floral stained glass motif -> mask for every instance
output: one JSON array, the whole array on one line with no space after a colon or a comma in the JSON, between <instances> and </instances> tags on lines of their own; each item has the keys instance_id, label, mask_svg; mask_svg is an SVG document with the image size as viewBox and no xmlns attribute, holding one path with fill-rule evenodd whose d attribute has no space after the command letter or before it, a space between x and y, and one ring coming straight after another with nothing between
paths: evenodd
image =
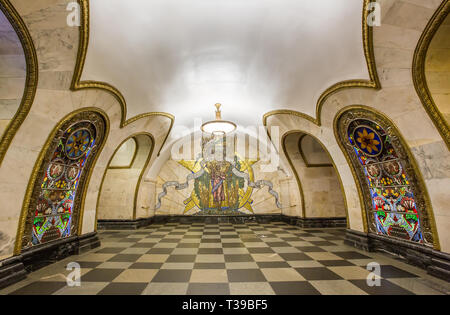
<instances>
[{"instance_id":1,"label":"floral stained glass motif","mask_svg":"<svg viewBox=\"0 0 450 315\"><path fill-rule=\"evenodd\" d=\"M348 127L347 132L348 139L359 161L365 175L371 196L372 208L370 215L374 216L377 233L382 235L395 237L420 243L424 242L420 221L420 211L424 209L417 209L415 198L412 188L404 169L404 161L400 159L394 147L391 142L388 134L377 124L369 120L363 119L356 119L351 122Z\"/></svg>"},{"instance_id":2,"label":"floral stained glass motif","mask_svg":"<svg viewBox=\"0 0 450 315\"><path fill-rule=\"evenodd\" d=\"M90 157L96 142L96 127L88 122L81 122L68 128L57 141L57 145L51 157L46 169L34 211L34 216L32 230L31 245L36 245L71 236L74 228L73 220L74 204L76 196L79 192L79 181L87 161Z\"/></svg>"}]
</instances>

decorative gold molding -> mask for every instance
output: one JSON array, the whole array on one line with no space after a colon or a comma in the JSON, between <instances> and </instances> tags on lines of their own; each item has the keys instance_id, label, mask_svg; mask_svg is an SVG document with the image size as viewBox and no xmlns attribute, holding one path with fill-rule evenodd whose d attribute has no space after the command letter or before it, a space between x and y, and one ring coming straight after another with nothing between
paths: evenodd
<instances>
[{"instance_id":1,"label":"decorative gold molding","mask_svg":"<svg viewBox=\"0 0 450 315\"><path fill-rule=\"evenodd\" d=\"M38 79L38 63L37 56L34 44L30 34L24 22L14 7L9 0L0 0L0 9L4 14L14 29L21 43L24 53L26 65L26 78L22 100L14 116L8 124L1 137L0 144L0 166L13 139L29 112L33 103L37 89Z\"/></svg>"},{"instance_id":2,"label":"decorative gold molding","mask_svg":"<svg viewBox=\"0 0 450 315\"><path fill-rule=\"evenodd\" d=\"M270 116L283 114L297 116L305 119L321 127L321 118L322 108L326 100L335 93L341 90L349 88L369 88L379 90L381 87L377 71L373 47L373 28L368 25L367 21L369 14L368 7L371 2L376 2L376 0L364 0L362 16L362 27L363 47L370 80L348 80L339 82L331 86L322 93L317 102L316 109L315 118L303 113L294 110L284 109L271 111L263 115L263 125L267 127L267 121Z\"/></svg>"},{"instance_id":3,"label":"decorative gold molding","mask_svg":"<svg viewBox=\"0 0 450 315\"><path fill-rule=\"evenodd\" d=\"M129 136L122 141L116 148L109 160L106 168L103 174L100 186L98 196L97 194L96 212L94 229L97 231L98 214L99 210L99 204L104 183L106 175L109 169L114 169L109 166L111 162L118 150L124 143L130 139L134 139L136 142L136 149L135 153L137 156L139 150L138 141L134 138L141 135L149 137L151 142L151 147L149 153L140 173L138 180L136 184L133 202L133 219L136 219L137 209L137 201L139 190L144 173L147 168L153 154L154 149L155 145L155 141L153 135L147 132L139 132Z\"/></svg>"},{"instance_id":4,"label":"decorative gold molding","mask_svg":"<svg viewBox=\"0 0 450 315\"><path fill-rule=\"evenodd\" d=\"M110 84L103 82L88 80L84 81L80 81L84 67L88 48L90 32L90 23L89 0L78 0L81 10L81 24L80 29L79 44L76 63L71 85L73 91L85 89L99 89L111 93L119 103L121 107L121 118L120 129L142 118L153 116L160 116L168 118L171 121L168 132L163 141L157 155L159 156L164 146L173 127L175 117L169 113L159 112L151 112L140 114L126 120L127 112L127 105L124 97L119 90Z\"/></svg>"},{"instance_id":5,"label":"decorative gold molding","mask_svg":"<svg viewBox=\"0 0 450 315\"><path fill-rule=\"evenodd\" d=\"M87 111L91 111L99 113L105 119L105 136L92 162L91 167L88 171L87 177L83 188L81 200L82 200L79 210L80 211L77 230L78 235L81 235L84 212L85 198L90 181L91 176L96 164L97 160L100 155L109 135L110 123L108 116L103 110L93 107L85 107L72 112L67 115L61 120L57 124L53 129L49 135L39 154L32 171L23 200L22 206L15 243L14 255L18 255L21 253L22 245L22 240L25 230L26 221L29 210L33 190L40 170L43 166L44 159L48 150L52 143L59 129L67 122L79 113Z\"/></svg>"},{"instance_id":6,"label":"decorative gold molding","mask_svg":"<svg viewBox=\"0 0 450 315\"><path fill-rule=\"evenodd\" d=\"M322 167L333 167L333 164L325 163L319 163L313 164L315 163L309 163L309 162L306 157L306 156L303 151L302 146L302 140L309 134L304 133L300 138L299 136L298 145L298 149L301 156L307 168ZM320 143L319 140L318 142Z\"/></svg>"},{"instance_id":7,"label":"decorative gold molding","mask_svg":"<svg viewBox=\"0 0 450 315\"><path fill-rule=\"evenodd\" d=\"M344 202L344 206L346 214L347 220L347 228L351 227L350 226L350 217L349 217L347 200L343 183L341 177L332 157L326 147L318 138L311 134L307 132L299 130L292 130L285 133L282 137L282 148L288 162L293 172L298 185L302 204L302 217L306 219L306 207L305 203L304 194L300 178L292 161L290 157L285 143L287 136L294 134L302 134L300 139L307 135L312 137L318 142L329 157L333 165L331 165L334 169L339 182Z\"/></svg>"},{"instance_id":8,"label":"decorative gold molding","mask_svg":"<svg viewBox=\"0 0 450 315\"><path fill-rule=\"evenodd\" d=\"M425 71L426 56L431 43L437 31L450 12L450 0L444 0L434 14L430 20L420 38L414 53L412 68L412 73L414 85L417 93L424 107L446 144L448 149L450 150L450 130L449 125L437 106L434 101L428 86Z\"/></svg>"},{"instance_id":9,"label":"decorative gold molding","mask_svg":"<svg viewBox=\"0 0 450 315\"><path fill-rule=\"evenodd\" d=\"M438 234L432 206L428 192L420 170L413 154L412 154L406 141L393 121L383 113L371 107L360 105L353 105L342 108L335 116L333 126L335 138L340 148L344 155L351 170L357 187L361 205L361 209L365 232L368 233L369 229L367 219L367 208L362 187L363 183L360 181L351 158L348 153L343 143L339 134L340 129L338 123L341 116L348 112L355 111L365 112L372 116L376 117L389 127L394 135L398 138L401 148L406 154L409 162L415 174L408 174L409 176L413 175L414 177L409 180L413 182L415 177L416 184L420 190L425 206L425 210L433 236L433 248L440 251L439 235ZM364 119L368 117L360 117ZM359 118L358 116L354 118Z\"/></svg>"},{"instance_id":10,"label":"decorative gold molding","mask_svg":"<svg viewBox=\"0 0 450 315\"><path fill-rule=\"evenodd\" d=\"M133 140L135 144L135 146L132 158L129 164L130 165L120 166L108 166L108 169L131 169L137 156L137 153L139 149L139 147L138 143L135 138L131 138L131 140ZM114 156L118 150L120 147L120 145L114 153ZM125 144L125 142L121 144L121 145ZM112 163L112 160L111 161Z\"/></svg>"}]
</instances>

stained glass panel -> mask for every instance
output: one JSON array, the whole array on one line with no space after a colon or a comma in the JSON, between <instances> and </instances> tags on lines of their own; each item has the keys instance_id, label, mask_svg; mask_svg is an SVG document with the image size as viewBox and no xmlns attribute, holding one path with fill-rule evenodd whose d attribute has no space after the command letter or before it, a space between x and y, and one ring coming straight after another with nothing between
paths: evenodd
<instances>
[{"instance_id":1,"label":"stained glass panel","mask_svg":"<svg viewBox=\"0 0 450 315\"><path fill-rule=\"evenodd\" d=\"M374 216L377 233L381 235L391 236L416 242L423 243L419 212L423 209L417 209L414 193L404 169L405 161L399 158L388 134L377 124L367 119L357 119L350 122L347 131L348 138L363 170L371 196L372 208L370 215Z\"/></svg>"}]
</instances>

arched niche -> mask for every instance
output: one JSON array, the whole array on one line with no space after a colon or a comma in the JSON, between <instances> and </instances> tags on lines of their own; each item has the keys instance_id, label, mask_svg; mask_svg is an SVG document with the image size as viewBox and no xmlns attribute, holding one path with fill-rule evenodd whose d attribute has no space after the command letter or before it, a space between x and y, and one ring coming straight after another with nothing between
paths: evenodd
<instances>
[{"instance_id":1,"label":"arched niche","mask_svg":"<svg viewBox=\"0 0 450 315\"><path fill-rule=\"evenodd\" d=\"M28 114L34 99L36 91L38 78L38 66L36 52L34 45L28 30L24 22L9 1L2 1L0 4L0 165L11 142L22 123Z\"/></svg>"},{"instance_id":2,"label":"arched niche","mask_svg":"<svg viewBox=\"0 0 450 315\"><path fill-rule=\"evenodd\" d=\"M429 90L436 106L443 116L448 125L450 122L450 15L447 16L439 27L431 42L426 55L425 66L425 75Z\"/></svg>"},{"instance_id":3,"label":"arched niche","mask_svg":"<svg viewBox=\"0 0 450 315\"><path fill-rule=\"evenodd\" d=\"M442 1L441 5L437 9L426 26L419 40L414 53L412 68L412 75L416 91L425 109L432 120L447 146L450 150L450 130L449 126L450 116L450 59L449 55L450 49L450 1Z\"/></svg>"},{"instance_id":4,"label":"arched niche","mask_svg":"<svg viewBox=\"0 0 450 315\"><path fill-rule=\"evenodd\" d=\"M334 122L335 134L340 147L352 169L365 209L365 219L368 224L368 232L389 238L421 244L432 247L439 248L436 230L432 211L426 188L414 158L408 148L406 143L392 121L382 114L363 106L354 106L344 109L338 113Z\"/></svg>"},{"instance_id":5,"label":"arched niche","mask_svg":"<svg viewBox=\"0 0 450 315\"><path fill-rule=\"evenodd\" d=\"M115 154L110 164L109 168L131 168L136 158L138 150L136 138L131 138L124 142L120 147Z\"/></svg>"},{"instance_id":6,"label":"arched niche","mask_svg":"<svg viewBox=\"0 0 450 315\"><path fill-rule=\"evenodd\" d=\"M108 164L101 183L99 195L97 203L97 220L133 220L137 218L137 198L143 175L146 169L152 155L154 146L154 139L152 135L148 133L141 133L131 136L124 140L116 149ZM127 154L132 163L127 167L115 167L110 164L116 159L118 153L123 154L130 150ZM135 150L131 150L133 147L133 141L135 144Z\"/></svg>"},{"instance_id":7,"label":"arched niche","mask_svg":"<svg viewBox=\"0 0 450 315\"><path fill-rule=\"evenodd\" d=\"M325 147L314 137L300 131L291 131L283 136L282 142L283 150L294 174L298 185L302 201L302 216L305 218L338 218L347 217L347 207L341 180L335 168L331 157Z\"/></svg>"},{"instance_id":8,"label":"arched niche","mask_svg":"<svg viewBox=\"0 0 450 315\"><path fill-rule=\"evenodd\" d=\"M298 149L302 158L304 163L305 163L306 167L333 167L331 159L329 155L325 151L319 142L313 137L306 134L304 134L299 137L298 144Z\"/></svg>"},{"instance_id":9,"label":"arched niche","mask_svg":"<svg viewBox=\"0 0 450 315\"><path fill-rule=\"evenodd\" d=\"M106 140L109 130L109 123L105 114L96 108L86 108L70 114L55 127L44 146L35 165L27 191L22 212L21 225L16 247L16 253L30 248L66 238L79 234L83 215L84 199L92 170Z\"/></svg>"}]
</instances>

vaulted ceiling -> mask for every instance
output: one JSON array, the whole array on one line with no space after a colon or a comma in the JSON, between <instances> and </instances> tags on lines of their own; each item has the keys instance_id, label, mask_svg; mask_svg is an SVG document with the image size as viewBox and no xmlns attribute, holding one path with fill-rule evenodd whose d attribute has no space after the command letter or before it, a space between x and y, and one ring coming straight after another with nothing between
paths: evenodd
<instances>
[{"instance_id":1,"label":"vaulted ceiling","mask_svg":"<svg viewBox=\"0 0 450 315\"><path fill-rule=\"evenodd\" d=\"M162 111L175 115L176 125L193 126L195 117L209 120L214 118L214 103L223 103L223 118L244 126L260 124L264 113L278 109L290 109L305 113L314 117L317 100L326 89L338 81L369 78L363 47L362 25L363 0L122 0L90 0L90 40L82 80L94 80L110 83L122 93L127 103L129 117L145 112Z\"/></svg>"}]
</instances>

